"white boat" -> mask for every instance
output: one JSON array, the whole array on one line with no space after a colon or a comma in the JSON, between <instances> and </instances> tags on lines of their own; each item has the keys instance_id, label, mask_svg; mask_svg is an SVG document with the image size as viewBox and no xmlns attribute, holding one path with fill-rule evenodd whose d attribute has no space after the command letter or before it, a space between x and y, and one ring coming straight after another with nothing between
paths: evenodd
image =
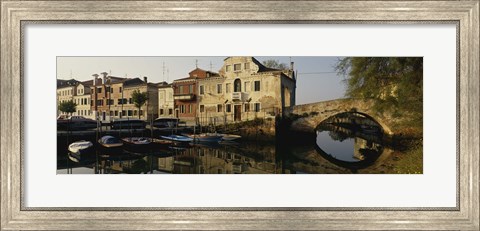
<instances>
[{"instance_id":1,"label":"white boat","mask_svg":"<svg viewBox=\"0 0 480 231\"><path fill-rule=\"evenodd\" d=\"M77 141L73 143L68 146L68 150L73 153L83 153L92 149L93 149L93 143L89 141L81 140L82 141Z\"/></svg>"},{"instance_id":2,"label":"white boat","mask_svg":"<svg viewBox=\"0 0 480 231\"><path fill-rule=\"evenodd\" d=\"M228 134L218 134L221 135L223 141L231 141L236 140L241 138L242 137L238 135Z\"/></svg>"},{"instance_id":3,"label":"white boat","mask_svg":"<svg viewBox=\"0 0 480 231\"><path fill-rule=\"evenodd\" d=\"M98 143L102 146L106 148L112 148L119 147L123 146L123 142L119 139L115 137L111 136L102 136L98 141Z\"/></svg>"}]
</instances>

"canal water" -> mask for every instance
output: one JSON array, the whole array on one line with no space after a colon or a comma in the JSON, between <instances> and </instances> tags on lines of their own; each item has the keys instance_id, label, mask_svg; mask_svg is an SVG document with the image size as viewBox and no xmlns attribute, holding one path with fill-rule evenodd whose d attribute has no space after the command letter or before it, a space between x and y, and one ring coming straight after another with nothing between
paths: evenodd
<instances>
[{"instance_id":1,"label":"canal water","mask_svg":"<svg viewBox=\"0 0 480 231\"><path fill-rule=\"evenodd\" d=\"M392 151L382 146L382 138L383 134L379 126L326 121L318 126L314 137L300 144L282 144L248 141L213 143L202 143L158 148L152 147L141 150L121 149L113 151L97 148L93 154L78 159L68 153L66 144L58 146L57 163L57 174L115 174L119 173L134 174L320 174L361 173L385 173L382 163Z\"/></svg>"}]
</instances>

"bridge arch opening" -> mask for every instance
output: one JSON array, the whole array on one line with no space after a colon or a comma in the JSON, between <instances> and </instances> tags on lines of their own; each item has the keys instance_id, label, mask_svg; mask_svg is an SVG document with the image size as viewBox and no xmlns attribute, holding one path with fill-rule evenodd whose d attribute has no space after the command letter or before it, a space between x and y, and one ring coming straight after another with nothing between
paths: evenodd
<instances>
[{"instance_id":1,"label":"bridge arch opening","mask_svg":"<svg viewBox=\"0 0 480 231\"><path fill-rule=\"evenodd\" d=\"M357 126L368 129L366 128L373 129L378 128L379 132L383 133L388 132L389 129L387 128L371 116L365 113L356 111L349 111L345 112L342 112L334 114L319 122L315 130L318 130L319 127L326 124L332 124Z\"/></svg>"},{"instance_id":2,"label":"bridge arch opening","mask_svg":"<svg viewBox=\"0 0 480 231\"><path fill-rule=\"evenodd\" d=\"M371 166L382 154L384 150L383 145L383 130L382 125L373 118L367 114L355 111L337 113L325 119L319 123L315 129L316 133L316 150L323 158L336 165L342 167L347 168L353 171Z\"/></svg>"}]
</instances>

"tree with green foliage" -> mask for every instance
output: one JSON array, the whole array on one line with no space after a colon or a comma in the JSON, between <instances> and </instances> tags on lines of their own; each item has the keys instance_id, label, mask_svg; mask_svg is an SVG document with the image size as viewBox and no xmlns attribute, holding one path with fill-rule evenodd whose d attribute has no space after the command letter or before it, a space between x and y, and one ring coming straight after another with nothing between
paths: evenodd
<instances>
[{"instance_id":1,"label":"tree with green foliage","mask_svg":"<svg viewBox=\"0 0 480 231\"><path fill-rule=\"evenodd\" d=\"M270 59L262 62L264 66L275 69L283 70L288 69L287 64L283 63L281 63L277 60Z\"/></svg>"},{"instance_id":2,"label":"tree with green foliage","mask_svg":"<svg viewBox=\"0 0 480 231\"><path fill-rule=\"evenodd\" d=\"M147 92L141 92L138 90L134 90L132 93L132 100L134 104L138 109L139 113L138 114L139 120L140 118L140 113L141 107L145 104L148 99L148 95Z\"/></svg>"},{"instance_id":3,"label":"tree with green foliage","mask_svg":"<svg viewBox=\"0 0 480 231\"><path fill-rule=\"evenodd\" d=\"M75 112L76 110L76 103L72 100L68 100L70 101L64 101L59 104L58 109L59 110L64 113L70 114Z\"/></svg>"},{"instance_id":4,"label":"tree with green foliage","mask_svg":"<svg viewBox=\"0 0 480 231\"><path fill-rule=\"evenodd\" d=\"M403 121L412 126L421 126L423 118L423 57L350 57L339 60L336 66L337 71L342 75L346 77L345 81L346 85L346 96L353 98L373 99L375 102L375 109L379 112L389 112L397 118L401 117Z\"/></svg>"}]
</instances>

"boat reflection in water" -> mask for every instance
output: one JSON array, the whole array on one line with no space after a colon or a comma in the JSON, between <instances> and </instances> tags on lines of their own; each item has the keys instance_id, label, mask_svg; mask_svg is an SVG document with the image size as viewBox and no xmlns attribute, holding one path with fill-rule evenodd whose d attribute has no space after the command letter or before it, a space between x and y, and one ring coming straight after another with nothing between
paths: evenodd
<instances>
[{"instance_id":1,"label":"boat reflection in water","mask_svg":"<svg viewBox=\"0 0 480 231\"><path fill-rule=\"evenodd\" d=\"M174 145L167 148L150 145L151 149L147 150L143 149L137 152L131 149L116 150L108 152L106 149L97 149L95 154L84 159L73 161L70 158L66 161L59 161L57 168L57 174L65 173L65 168L71 169L80 168L90 168L92 172L85 172L92 174L109 174L122 173L139 174L162 173L185 174L230 174L251 173L256 174L277 173L277 166L275 162L275 146L273 145L258 147L254 144L241 144L233 142L222 142L222 144L216 143L207 143L184 145ZM66 173L73 172L71 170Z\"/></svg>"}]
</instances>

